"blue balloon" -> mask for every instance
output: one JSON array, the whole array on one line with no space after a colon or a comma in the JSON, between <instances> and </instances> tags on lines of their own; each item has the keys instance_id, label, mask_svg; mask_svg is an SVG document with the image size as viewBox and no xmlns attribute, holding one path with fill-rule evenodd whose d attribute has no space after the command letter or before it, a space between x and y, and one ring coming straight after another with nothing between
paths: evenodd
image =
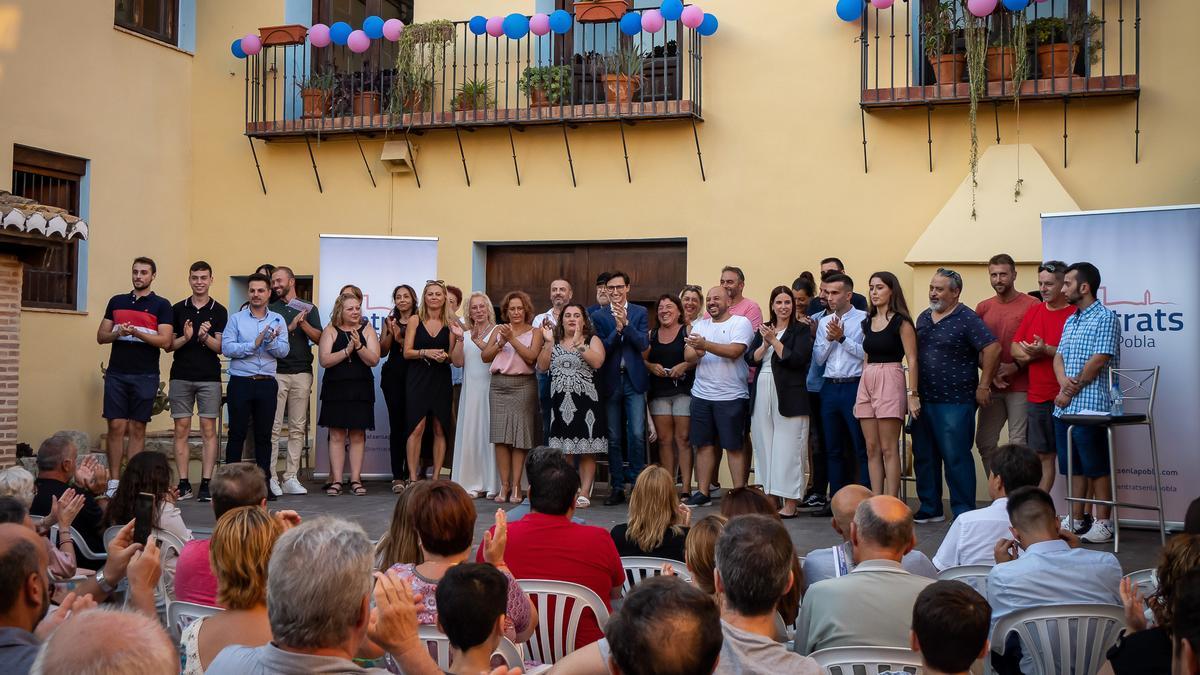
<instances>
[{"instance_id":1,"label":"blue balloon","mask_svg":"<svg viewBox=\"0 0 1200 675\"><path fill-rule=\"evenodd\" d=\"M864 0L838 0L836 10L838 17L844 21L849 22L859 20L863 14L864 6Z\"/></svg>"},{"instance_id":2,"label":"blue balloon","mask_svg":"<svg viewBox=\"0 0 1200 675\"><path fill-rule=\"evenodd\" d=\"M619 24L621 31L627 35L632 36L636 36L642 32L641 21L641 14L638 12L629 12L621 17Z\"/></svg>"},{"instance_id":3,"label":"blue balloon","mask_svg":"<svg viewBox=\"0 0 1200 675\"><path fill-rule=\"evenodd\" d=\"M378 16L368 16L363 23L362 29L367 36L372 39L378 39L383 37L383 32L384 20Z\"/></svg>"},{"instance_id":4,"label":"blue balloon","mask_svg":"<svg viewBox=\"0 0 1200 675\"><path fill-rule=\"evenodd\" d=\"M234 56L239 59L243 59L247 58L247 54L243 50L241 46L241 37L233 41L231 45L231 51Z\"/></svg>"},{"instance_id":5,"label":"blue balloon","mask_svg":"<svg viewBox=\"0 0 1200 675\"><path fill-rule=\"evenodd\" d=\"M330 35L333 43L339 45L346 45L349 36L353 30L351 26L345 22L340 21L333 24L330 28Z\"/></svg>"},{"instance_id":6,"label":"blue balloon","mask_svg":"<svg viewBox=\"0 0 1200 675\"><path fill-rule=\"evenodd\" d=\"M516 40L524 38L529 32L529 21L527 17L519 13L512 13L505 17L503 21L503 28L506 35L509 39Z\"/></svg>"},{"instance_id":7,"label":"blue balloon","mask_svg":"<svg viewBox=\"0 0 1200 675\"><path fill-rule=\"evenodd\" d=\"M1029 3L1029 0L1004 0L1003 3L1006 9L1013 11L1021 11L1025 9Z\"/></svg>"},{"instance_id":8,"label":"blue balloon","mask_svg":"<svg viewBox=\"0 0 1200 675\"><path fill-rule=\"evenodd\" d=\"M573 18L571 14L565 10L560 9L553 12L550 16L550 26L552 31L557 34L564 34L570 31L573 23Z\"/></svg>"},{"instance_id":9,"label":"blue balloon","mask_svg":"<svg viewBox=\"0 0 1200 675\"><path fill-rule=\"evenodd\" d=\"M469 20L469 28L474 35L478 36L486 33L486 28L487 18L482 16L476 15Z\"/></svg>"},{"instance_id":10,"label":"blue balloon","mask_svg":"<svg viewBox=\"0 0 1200 675\"><path fill-rule=\"evenodd\" d=\"M680 19L684 6L682 0L663 0L660 11L664 18L669 21L675 21Z\"/></svg>"},{"instance_id":11,"label":"blue balloon","mask_svg":"<svg viewBox=\"0 0 1200 675\"><path fill-rule=\"evenodd\" d=\"M714 14L705 13L701 24L696 30L698 34L705 37L712 36L717 30L720 24Z\"/></svg>"}]
</instances>

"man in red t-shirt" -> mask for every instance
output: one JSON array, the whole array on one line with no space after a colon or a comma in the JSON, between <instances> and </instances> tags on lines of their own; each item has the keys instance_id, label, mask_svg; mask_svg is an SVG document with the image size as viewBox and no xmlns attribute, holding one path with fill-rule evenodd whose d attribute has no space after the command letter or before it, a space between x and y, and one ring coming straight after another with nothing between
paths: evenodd
<instances>
[{"instance_id":1,"label":"man in red t-shirt","mask_svg":"<svg viewBox=\"0 0 1200 675\"><path fill-rule=\"evenodd\" d=\"M1015 289L1017 274L1013 258L1007 254L999 254L990 258L988 266L990 282L996 296L984 300L977 305L975 312L996 338L1001 346L1000 364L993 380L990 404L979 409L976 433L976 441L985 469L990 466L989 458L998 446L1001 430L1007 422L1009 443L1026 444L1026 394L1029 384L1026 369L1014 361L1009 348L1025 314L1038 300Z\"/></svg>"},{"instance_id":2,"label":"man in red t-shirt","mask_svg":"<svg viewBox=\"0 0 1200 675\"><path fill-rule=\"evenodd\" d=\"M528 468L530 512L521 519L508 523L505 561L516 579L535 579L563 581L581 585L595 592L611 613L611 600L619 596L625 577L620 557L608 531L596 526L582 525L572 522L580 481L578 471L558 452L547 452L549 448L538 448L530 456L539 456L539 461ZM592 612L584 611L576 636L575 648L583 647L602 638L603 634ZM555 611L552 603L549 612L539 617L540 622L553 622ZM483 547L479 546L476 558L483 563Z\"/></svg>"},{"instance_id":3,"label":"man in red t-shirt","mask_svg":"<svg viewBox=\"0 0 1200 675\"><path fill-rule=\"evenodd\" d=\"M1038 487L1048 492L1053 485L1055 477L1056 444L1053 418L1054 400L1059 392L1059 385L1053 369L1054 357L1063 332L1064 324L1073 311L1062 291L1067 264L1060 261L1048 261L1039 266L1038 279L1040 292L1044 301L1033 306L1026 314L1013 337L1011 355L1016 363L1028 369L1027 414L1027 442L1039 455L1042 465L1042 477Z\"/></svg>"}]
</instances>

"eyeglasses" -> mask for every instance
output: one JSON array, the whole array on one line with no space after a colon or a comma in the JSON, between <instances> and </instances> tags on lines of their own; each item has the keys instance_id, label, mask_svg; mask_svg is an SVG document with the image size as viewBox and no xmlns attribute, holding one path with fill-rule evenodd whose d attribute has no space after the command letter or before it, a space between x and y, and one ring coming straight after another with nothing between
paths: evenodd
<instances>
[{"instance_id":1,"label":"eyeglasses","mask_svg":"<svg viewBox=\"0 0 1200 675\"><path fill-rule=\"evenodd\" d=\"M698 294L703 295L701 286L697 285L686 285L682 288L681 293L690 291Z\"/></svg>"},{"instance_id":2,"label":"eyeglasses","mask_svg":"<svg viewBox=\"0 0 1200 675\"><path fill-rule=\"evenodd\" d=\"M937 274L943 276L953 279L960 282L962 278L960 274L955 271L945 268L938 268Z\"/></svg>"},{"instance_id":3,"label":"eyeglasses","mask_svg":"<svg viewBox=\"0 0 1200 675\"><path fill-rule=\"evenodd\" d=\"M1041 272L1047 272L1056 273L1064 268L1063 264L1053 261L1049 262L1046 262L1039 266L1038 271Z\"/></svg>"},{"instance_id":4,"label":"eyeglasses","mask_svg":"<svg viewBox=\"0 0 1200 675\"><path fill-rule=\"evenodd\" d=\"M435 284L441 286L446 286L446 282L442 280L426 280L426 285Z\"/></svg>"},{"instance_id":5,"label":"eyeglasses","mask_svg":"<svg viewBox=\"0 0 1200 675\"><path fill-rule=\"evenodd\" d=\"M626 289L628 286L624 284L619 285L606 285L606 289L610 291L618 291Z\"/></svg>"}]
</instances>

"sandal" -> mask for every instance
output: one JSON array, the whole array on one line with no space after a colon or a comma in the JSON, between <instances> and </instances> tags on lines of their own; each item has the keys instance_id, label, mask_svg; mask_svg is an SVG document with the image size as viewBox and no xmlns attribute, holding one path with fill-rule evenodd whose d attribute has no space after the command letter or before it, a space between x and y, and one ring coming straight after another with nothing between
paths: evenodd
<instances>
[{"instance_id":1,"label":"sandal","mask_svg":"<svg viewBox=\"0 0 1200 675\"><path fill-rule=\"evenodd\" d=\"M513 491L512 495L508 498L508 503L520 505L523 501L523 497L521 497L517 491Z\"/></svg>"},{"instance_id":2,"label":"sandal","mask_svg":"<svg viewBox=\"0 0 1200 675\"><path fill-rule=\"evenodd\" d=\"M494 502L498 504L503 504L507 502L507 497L508 489L502 489L495 495Z\"/></svg>"},{"instance_id":3,"label":"sandal","mask_svg":"<svg viewBox=\"0 0 1200 675\"><path fill-rule=\"evenodd\" d=\"M324 485L322 488L327 496L337 496L342 494L342 484L339 482L332 482Z\"/></svg>"},{"instance_id":4,"label":"sandal","mask_svg":"<svg viewBox=\"0 0 1200 675\"><path fill-rule=\"evenodd\" d=\"M393 480L391 486L391 490L393 494L402 494L406 487L405 481L401 480Z\"/></svg>"},{"instance_id":5,"label":"sandal","mask_svg":"<svg viewBox=\"0 0 1200 675\"><path fill-rule=\"evenodd\" d=\"M586 497L581 495L576 498L575 507L581 509L590 507L590 500Z\"/></svg>"},{"instance_id":6,"label":"sandal","mask_svg":"<svg viewBox=\"0 0 1200 675\"><path fill-rule=\"evenodd\" d=\"M352 491L355 496L365 496L367 492L364 486L361 481L351 481L350 486Z\"/></svg>"}]
</instances>

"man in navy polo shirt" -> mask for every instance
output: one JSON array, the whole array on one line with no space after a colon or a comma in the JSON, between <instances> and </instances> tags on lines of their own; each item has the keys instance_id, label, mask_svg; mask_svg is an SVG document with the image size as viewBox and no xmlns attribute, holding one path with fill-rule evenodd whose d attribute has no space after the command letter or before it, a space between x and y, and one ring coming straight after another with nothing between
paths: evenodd
<instances>
[{"instance_id":1,"label":"man in navy polo shirt","mask_svg":"<svg viewBox=\"0 0 1200 675\"><path fill-rule=\"evenodd\" d=\"M132 291L113 296L109 301L97 333L98 344L112 344L111 355L104 378L103 416L107 421L107 453L111 477L119 476L122 460L125 454L125 439L128 434L128 456L132 457L144 449L146 423L150 420L159 382L159 352L170 345L173 337L172 310L169 301L156 295L150 288L156 275L156 263L148 257L137 257L132 264ZM109 480L108 491L110 495L115 491L118 479Z\"/></svg>"},{"instance_id":2,"label":"man in navy polo shirt","mask_svg":"<svg viewBox=\"0 0 1200 675\"><path fill-rule=\"evenodd\" d=\"M914 422L913 437L914 461L920 508L913 518L916 523L944 521L942 498L942 467L944 462L953 515L957 516L975 508L975 465L973 452L976 407L989 405L991 394L990 385L998 368L1000 344L976 313L958 302L962 288L962 276L951 270L939 269L932 278L929 289L930 307L919 315L915 325L918 343L919 394L921 409Z\"/></svg>"}]
</instances>

